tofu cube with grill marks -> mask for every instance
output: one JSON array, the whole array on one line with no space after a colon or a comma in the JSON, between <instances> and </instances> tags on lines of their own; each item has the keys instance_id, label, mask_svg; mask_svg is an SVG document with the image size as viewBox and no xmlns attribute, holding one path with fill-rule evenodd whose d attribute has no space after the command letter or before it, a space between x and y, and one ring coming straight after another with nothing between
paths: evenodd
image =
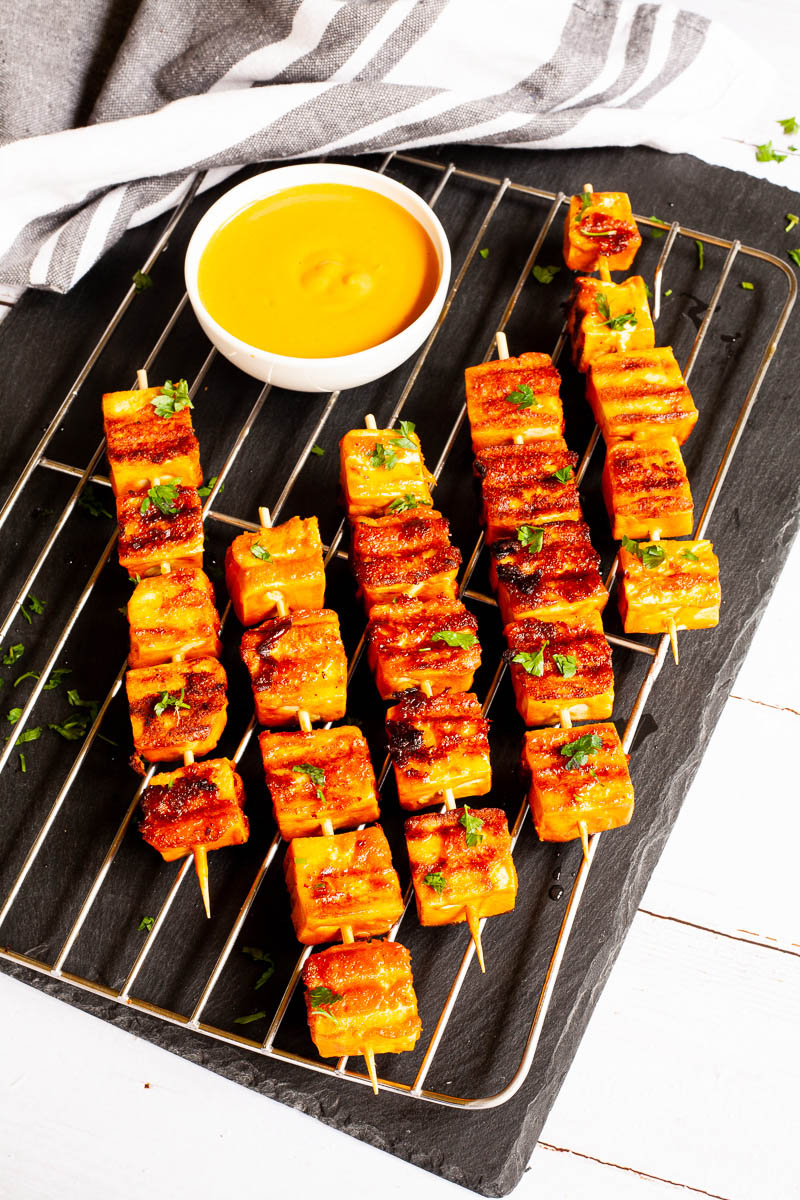
<instances>
[{"instance_id":1,"label":"tofu cube with grill marks","mask_svg":"<svg viewBox=\"0 0 800 1200\"><path fill-rule=\"evenodd\" d=\"M571 617L580 618L593 611L602 612L609 598L599 572L600 558L592 546L588 527L583 520L548 523L537 527L525 526L514 537L494 542L490 547L490 577L504 623L531 617L547 620L563 620Z\"/></svg>"},{"instance_id":2,"label":"tofu cube with grill marks","mask_svg":"<svg viewBox=\"0 0 800 1200\"><path fill-rule=\"evenodd\" d=\"M456 578L461 559L460 552L450 544L448 521L438 512L428 507L417 507L410 510L376 518L355 518L351 530L351 554L354 572L368 611L374 604L392 602L396 597L413 596L422 600L444 597L455 599L457 594Z\"/></svg>"},{"instance_id":3,"label":"tofu cube with grill marks","mask_svg":"<svg viewBox=\"0 0 800 1200\"><path fill-rule=\"evenodd\" d=\"M208 851L246 842L249 834L248 820L243 811L245 796L242 782L231 761L223 758L189 764L174 771L154 775L141 800L143 817L139 827L145 841L160 852L166 862L189 855L194 847L201 846Z\"/></svg>"},{"instance_id":4,"label":"tofu cube with grill marks","mask_svg":"<svg viewBox=\"0 0 800 1200\"><path fill-rule=\"evenodd\" d=\"M470 693L449 693L428 697L420 690L410 690L402 696L399 703L388 710L386 724L389 750L394 766L399 802L404 809L414 811L442 802L443 791L451 789L455 799L487 794L491 788L491 772L488 736L489 722L484 718L478 699Z\"/></svg>"},{"instance_id":5,"label":"tofu cube with grill marks","mask_svg":"<svg viewBox=\"0 0 800 1200\"><path fill-rule=\"evenodd\" d=\"M368 658L381 698L390 699L399 693L428 682L434 695L447 690L462 692L470 689L475 672L480 664L480 648L477 638L477 621L459 600L439 599L425 601L402 599L393 604L373 606L366 633Z\"/></svg>"},{"instance_id":6,"label":"tofu cube with grill marks","mask_svg":"<svg viewBox=\"0 0 800 1200\"><path fill-rule=\"evenodd\" d=\"M517 437L524 441L563 436L564 426L562 406L559 393L560 377L548 354L529 352L515 358L493 360L468 368L465 372L467 412L471 430L473 448L476 454L487 446L513 442Z\"/></svg>"},{"instance_id":7,"label":"tofu cube with grill marks","mask_svg":"<svg viewBox=\"0 0 800 1200\"><path fill-rule=\"evenodd\" d=\"M288 610L321 608L324 602L325 582L322 547L317 518L302 519L295 516L283 524L239 535L227 550L225 561L226 583L237 618L245 626L252 626L277 612L281 603Z\"/></svg>"},{"instance_id":8,"label":"tofu cube with grill marks","mask_svg":"<svg viewBox=\"0 0 800 1200\"><path fill-rule=\"evenodd\" d=\"M384 515L391 504L408 496L432 506L431 487L436 482L424 464L419 438L413 431L406 434L399 428L382 430L354 429L345 434L340 443L341 485L348 517Z\"/></svg>"},{"instance_id":9,"label":"tofu cube with grill marks","mask_svg":"<svg viewBox=\"0 0 800 1200\"><path fill-rule=\"evenodd\" d=\"M340 719L345 714L347 666L337 614L331 610L298 610L281 618L272 619L243 634L241 645L241 656L251 676L257 720L262 724L271 727L296 724L299 709L308 712L312 720L327 721Z\"/></svg>"},{"instance_id":10,"label":"tofu cube with grill marks","mask_svg":"<svg viewBox=\"0 0 800 1200\"><path fill-rule=\"evenodd\" d=\"M576 521L581 519L580 503L574 477L577 456L568 450L561 438L522 445L489 446L476 457L475 470L482 482L483 514L488 545L503 537L516 536L517 528L524 524L539 525L555 521ZM561 480L556 473L565 475L569 470L569 477Z\"/></svg>"},{"instance_id":11,"label":"tofu cube with grill marks","mask_svg":"<svg viewBox=\"0 0 800 1200\"><path fill-rule=\"evenodd\" d=\"M458 809L442 813L421 814L406 819L405 831L418 917L422 926L434 926L464 922L468 905L478 918L497 915L514 909L518 882L511 852L511 842L505 813L500 809L488 808L469 811L471 834L464 825L465 809Z\"/></svg>"},{"instance_id":12,"label":"tofu cube with grill marks","mask_svg":"<svg viewBox=\"0 0 800 1200\"><path fill-rule=\"evenodd\" d=\"M654 543L640 542L638 553L623 546L620 550L621 580L618 593L619 606L625 631L636 633L668 633L671 620L678 629L698 629L718 625L721 596L718 561L710 541L666 541Z\"/></svg>"},{"instance_id":13,"label":"tofu cube with grill marks","mask_svg":"<svg viewBox=\"0 0 800 1200\"><path fill-rule=\"evenodd\" d=\"M202 567L203 542L202 501L195 488L181 485L167 485L171 490L162 494L165 512L152 500L148 491L132 492L117 496L117 516L119 529L118 548L120 565L133 577L157 574L163 562L175 567Z\"/></svg>"},{"instance_id":14,"label":"tofu cube with grill marks","mask_svg":"<svg viewBox=\"0 0 800 1200\"><path fill-rule=\"evenodd\" d=\"M193 430L189 406L164 418L157 414L154 403L164 393L161 387L104 394L102 402L109 466L113 491L118 495L131 491L145 490L164 478L173 478L190 487L198 487L202 481L198 442Z\"/></svg>"},{"instance_id":15,"label":"tofu cube with grill marks","mask_svg":"<svg viewBox=\"0 0 800 1200\"><path fill-rule=\"evenodd\" d=\"M370 941L330 947L310 956L303 968L303 979L308 1020L312 1039L321 1057L338 1057L362 1054L368 1049L375 1053L397 1053L413 1050L422 1030L412 978L410 952L396 941Z\"/></svg>"},{"instance_id":16,"label":"tofu cube with grill marks","mask_svg":"<svg viewBox=\"0 0 800 1200\"><path fill-rule=\"evenodd\" d=\"M213 585L203 571L197 568L181 568L165 574L143 579L136 585L126 608L130 629L130 645L129 666L144 667L167 662L179 656L186 660L203 657L219 657L222 648L219 636L220 620L214 605Z\"/></svg>"},{"instance_id":17,"label":"tofu cube with grill marks","mask_svg":"<svg viewBox=\"0 0 800 1200\"><path fill-rule=\"evenodd\" d=\"M571 197L564 228L563 247L564 260L570 271L593 271L598 269L600 258L605 259L610 271L629 269L643 240L633 218L629 197L626 193L604 192L585 192Z\"/></svg>"},{"instance_id":18,"label":"tofu cube with grill marks","mask_svg":"<svg viewBox=\"0 0 800 1200\"><path fill-rule=\"evenodd\" d=\"M680 445L687 440L699 416L671 347L664 347L636 352L604 355L593 360L588 373L586 395L602 434L607 443L616 439L641 438L672 434Z\"/></svg>"},{"instance_id":19,"label":"tofu cube with grill marks","mask_svg":"<svg viewBox=\"0 0 800 1200\"><path fill-rule=\"evenodd\" d=\"M284 869L291 900L291 917L298 940L306 945L342 940L341 928L348 925L357 939L386 933L402 914L403 904L398 876L392 865L389 844L381 828L375 827L323 837L297 838L290 843L284 861Z\"/></svg>"},{"instance_id":20,"label":"tofu cube with grill marks","mask_svg":"<svg viewBox=\"0 0 800 1200\"><path fill-rule=\"evenodd\" d=\"M366 741L357 727L343 726L329 730L321 729L310 732L261 732L259 739L266 781L271 796L275 818L282 837L288 841L297 837L322 833L322 820L329 819L334 829L343 829L378 820L379 812L375 778Z\"/></svg>"},{"instance_id":21,"label":"tofu cube with grill marks","mask_svg":"<svg viewBox=\"0 0 800 1200\"><path fill-rule=\"evenodd\" d=\"M652 349L655 345L655 333L644 279L640 276L633 276L619 283L606 282L592 277L577 277L567 327L571 340L573 362L579 371L586 372L593 361L600 356L615 354L629 354L636 351Z\"/></svg>"},{"instance_id":22,"label":"tofu cube with grill marks","mask_svg":"<svg viewBox=\"0 0 800 1200\"><path fill-rule=\"evenodd\" d=\"M506 652L518 711L527 726L558 723L564 710L574 721L603 720L611 717L614 698L614 682L609 645L605 638L599 613L592 611L582 617L552 622L529 618L507 625L504 631L508 647Z\"/></svg>"},{"instance_id":23,"label":"tofu cube with grill marks","mask_svg":"<svg viewBox=\"0 0 800 1200\"><path fill-rule=\"evenodd\" d=\"M611 724L599 723L572 729L544 729L527 732L522 763L531 775L529 800L537 834L542 840L561 842L581 837L579 822L585 822L589 834L628 825L633 812L634 796L625 754L615 727ZM580 753L580 745L587 747Z\"/></svg>"},{"instance_id":24,"label":"tofu cube with grill marks","mask_svg":"<svg viewBox=\"0 0 800 1200\"><path fill-rule=\"evenodd\" d=\"M608 448L602 479L603 494L612 525L613 538L648 538L657 528L661 535L678 537L690 534L693 526L693 503L687 475L677 440L670 434L645 440L613 442Z\"/></svg>"},{"instance_id":25,"label":"tofu cube with grill marks","mask_svg":"<svg viewBox=\"0 0 800 1200\"><path fill-rule=\"evenodd\" d=\"M213 657L180 663L132 669L126 673L126 685L135 749L148 762L164 762L179 759L188 751L200 757L215 749L225 727L227 717L226 674L220 663Z\"/></svg>"}]
</instances>

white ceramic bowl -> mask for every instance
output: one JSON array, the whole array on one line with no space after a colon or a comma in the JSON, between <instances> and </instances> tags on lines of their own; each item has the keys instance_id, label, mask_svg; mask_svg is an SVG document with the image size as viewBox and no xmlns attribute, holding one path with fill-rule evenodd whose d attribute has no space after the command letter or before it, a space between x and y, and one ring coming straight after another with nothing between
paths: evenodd
<instances>
[{"instance_id":1,"label":"white ceramic bowl","mask_svg":"<svg viewBox=\"0 0 800 1200\"><path fill-rule=\"evenodd\" d=\"M449 284L451 261L449 245L441 224L429 206L413 191L390 178L362 168L322 163L293 165L267 171L232 188L209 209L194 231L185 257L185 279L188 296L201 327L219 351L244 372L256 378L290 390L315 392L340 390L361 385L383 376L407 360L423 343L433 328L442 310ZM200 259L212 235L231 217L262 198L292 187L321 183L334 183L364 188L390 198L414 216L429 235L437 253L440 275L438 286L430 303L420 316L402 332L382 343L356 353L326 358L301 358L275 354L250 345L225 330L209 313L200 299L197 280Z\"/></svg>"}]
</instances>

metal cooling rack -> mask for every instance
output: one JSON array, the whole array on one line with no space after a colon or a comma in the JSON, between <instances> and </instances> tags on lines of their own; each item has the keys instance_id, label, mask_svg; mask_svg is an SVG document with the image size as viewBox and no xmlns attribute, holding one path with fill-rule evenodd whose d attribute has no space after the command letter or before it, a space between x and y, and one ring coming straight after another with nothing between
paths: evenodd
<instances>
[{"instance_id":1,"label":"metal cooling rack","mask_svg":"<svg viewBox=\"0 0 800 1200\"><path fill-rule=\"evenodd\" d=\"M52 964L0 945L0 958L181 1027L302 1068L369 1086L369 1078L340 1059L335 1065L281 1049L274 1044L311 948L303 950L261 1043L202 1021L203 1013L282 841L274 836L192 1012L186 1015L142 1000L132 994L136 981L160 934L171 907L193 862L189 856L181 864L148 936L120 988L108 987L64 969L64 964L100 892L138 806L141 793L154 771L152 767L134 795L64 942ZM577 911L602 835L593 835L570 892L518 1068L502 1089L489 1096L465 1097L428 1090L424 1086L475 951L469 940L412 1084L380 1078L381 1089L442 1105L466 1109L485 1109L502 1105L518 1091L529 1073ZM732 428L693 537L704 537L735 451L797 296L795 275L780 259L757 249L672 223L655 270L654 315L659 316L662 274L677 237L725 249L727 254L683 371L687 380L692 373L735 259L742 255L760 260L781 271L787 284L787 295ZM433 206L454 176L493 189L491 200L447 298L440 319L415 362L387 424L392 426L402 411L486 233L508 192L551 202L497 327L504 332L545 239L568 196L409 155L390 153L378 169L383 173L393 159L440 177L428 202ZM95 473L105 449L101 441L84 470L47 457L47 448L132 300L136 289L130 287L54 416L0 512L0 529L5 524L37 467L77 478L74 488L0 628L0 643L5 637L88 482L109 486L109 479ZM109 706L121 686L127 665L123 662L43 823L36 833L19 872L0 909L1 930L84 763ZM15 736L23 731L60 653L115 546L116 533L107 544L56 641L15 727ZM629 752L645 706L670 646L666 633L653 646L631 638L608 635L608 641L651 658L625 728L622 747ZM255 530L258 525L214 510L215 501L271 390L268 384L260 392L238 434L203 508L204 519ZM299 474L336 405L339 393L331 393L271 512L276 520L283 512ZM166 225L140 270L148 273L183 218L204 177L198 174L190 182L183 200ZM461 595L477 604L494 606L494 599L468 587L484 542L481 534L474 546L461 581ZM142 366L150 368L188 302L184 293ZM433 473L440 478L466 414L462 405ZM596 427L583 453L576 475L580 485L600 437ZM487 714L506 668L501 661L484 699L483 710ZM343 520L326 550L326 565L334 555L344 556L340 545L345 526ZM216 354L212 348L191 385L190 394L194 398ZM255 725L252 717L232 758L238 763L250 741ZM529 808L524 798L511 831L516 845ZM348 666L348 684L365 648L363 634ZM0 755L0 771L7 766L17 737L11 737ZM408 889L404 913L388 936L395 938L411 903ZM636 215L638 224L662 229L665 223ZM552 353L556 362L566 341L564 328ZM390 769L387 757L377 782L382 786ZM610 587L618 567L615 559L606 582ZM496 351L493 337L483 357L487 359Z\"/></svg>"}]
</instances>

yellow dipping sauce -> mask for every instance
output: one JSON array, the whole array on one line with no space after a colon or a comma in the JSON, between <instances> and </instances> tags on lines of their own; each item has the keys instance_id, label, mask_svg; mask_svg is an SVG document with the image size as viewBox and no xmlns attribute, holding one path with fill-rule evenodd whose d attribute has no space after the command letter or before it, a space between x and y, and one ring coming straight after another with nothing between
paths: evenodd
<instances>
[{"instance_id":1,"label":"yellow dipping sauce","mask_svg":"<svg viewBox=\"0 0 800 1200\"><path fill-rule=\"evenodd\" d=\"M291 188L258 201L235 215L213 234L199 261L198 278L199 296L210 315L231 334L255 347L285 356L321 358L351 354L382 343L408 327L428 306L438 286L440 272L435 246L419 222L399 204L367 189L337 184L315 184Z\"/></svg>"}]
</instances>

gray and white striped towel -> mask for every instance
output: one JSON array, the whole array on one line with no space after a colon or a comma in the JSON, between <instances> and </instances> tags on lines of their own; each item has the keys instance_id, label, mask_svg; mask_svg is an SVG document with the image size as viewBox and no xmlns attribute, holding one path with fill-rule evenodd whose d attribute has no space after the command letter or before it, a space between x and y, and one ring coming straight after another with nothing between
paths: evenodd
<instances>
[{"instance_id":1,"label":"gray and white striped towel","mask_svg":"<svg viewBox=\"0 0 800 1200\"><path fill-rule=\"evenodd\" d=\"M149 220L177 203L198 170L209 169L202 186L209 187L244 163L332 154L355 154L452 142L539 148L643 144L798 184L800 159L789 159L774 176L775 164L756 164L751 142L763 136L777 114L763 85L756 96L740 82L755 75L752 51L722 27L684 9L621 0L359 0L146 0L51 0L45 5L7 4L0 15L0 34L10 67L0 87L0 284L68 290L127 228ZM36 14L51 28L43 38Z\"/></svg>"}]
</instances>

